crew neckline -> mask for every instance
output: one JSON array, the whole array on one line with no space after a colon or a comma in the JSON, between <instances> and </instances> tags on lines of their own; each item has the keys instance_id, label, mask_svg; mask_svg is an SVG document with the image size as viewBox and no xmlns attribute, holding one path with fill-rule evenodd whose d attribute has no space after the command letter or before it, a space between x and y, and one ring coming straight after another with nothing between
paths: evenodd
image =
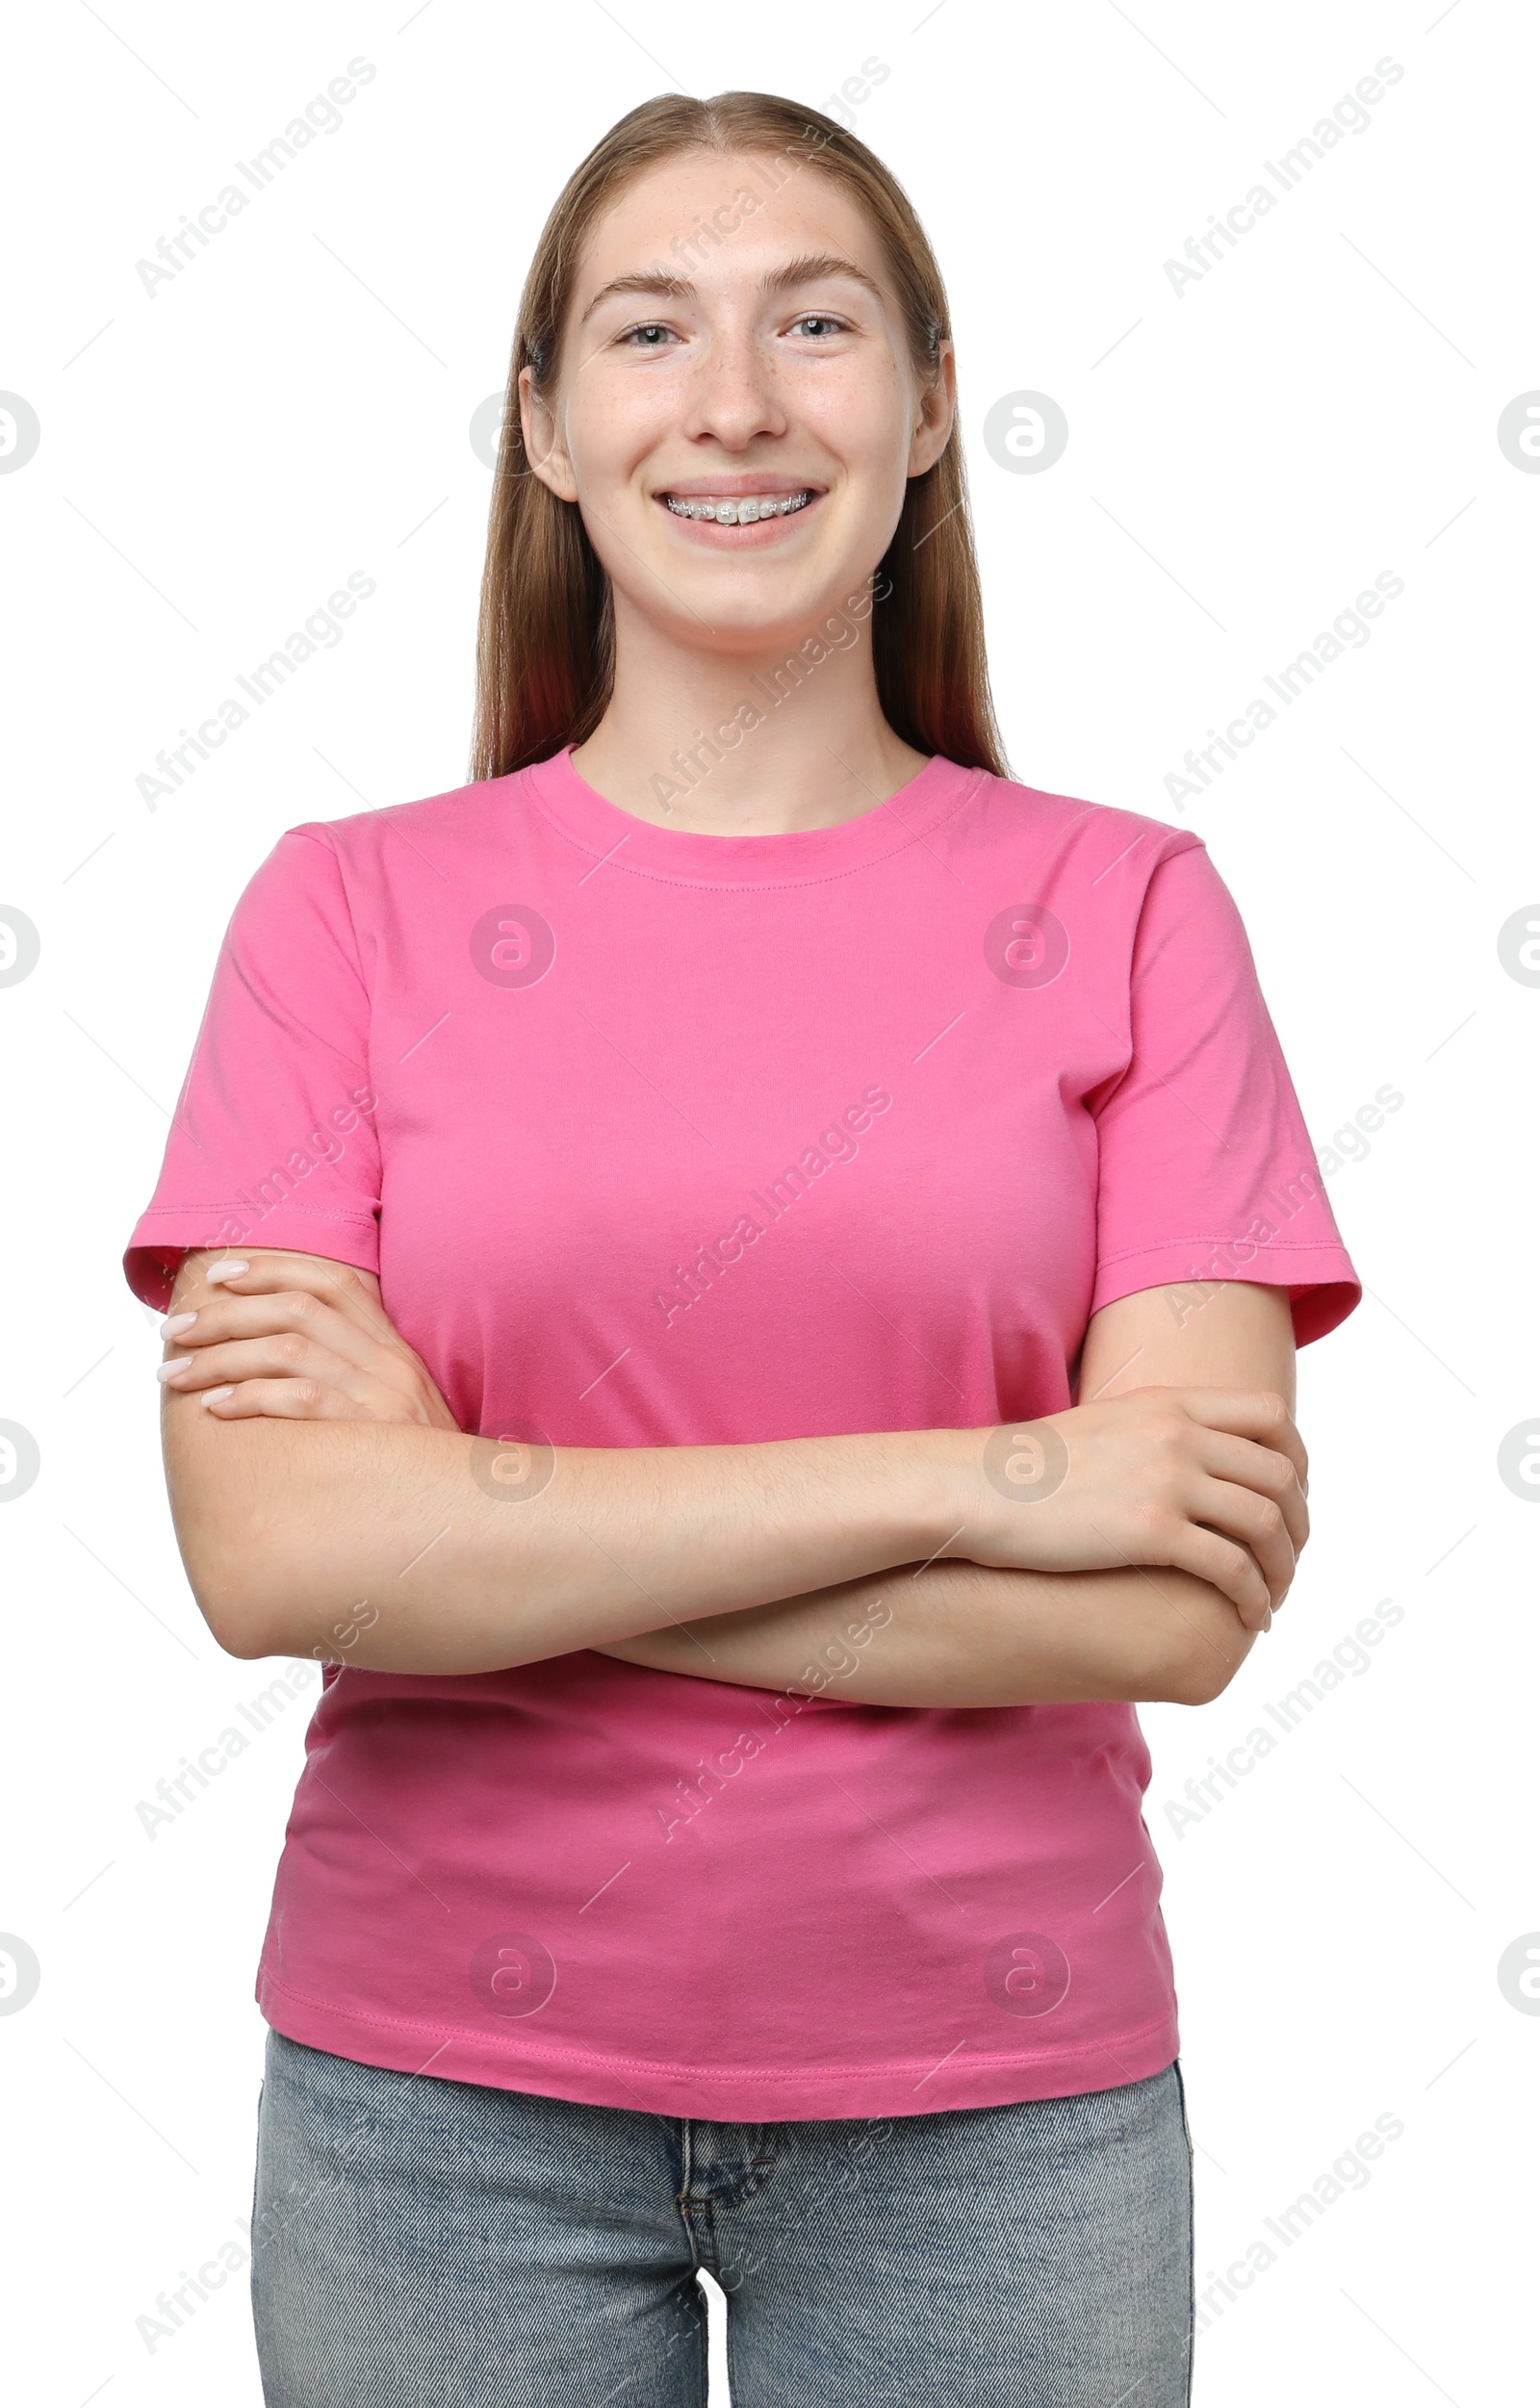
<instances>
[{"instance_id":1,"label":"crew neckline","mask_svg":"<svg viewBox=\"0 0 1540 2408\"><path fill-rule=\"evenodd\" d=\"M846 873L910 847L957 810L988 773L966 769L937 754L891 796L843 821L820 828L754 835L718 835L661 826L629 812L600 794L573 767L571 745L521 773L538 808L582 849L619 870L698 885L742 888L802 884Z\"/></svg>"}]
</instances>

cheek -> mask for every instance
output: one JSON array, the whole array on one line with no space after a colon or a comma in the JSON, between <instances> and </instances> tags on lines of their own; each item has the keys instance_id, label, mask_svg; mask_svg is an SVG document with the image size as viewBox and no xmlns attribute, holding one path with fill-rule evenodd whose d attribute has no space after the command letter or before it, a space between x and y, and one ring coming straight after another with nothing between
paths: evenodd
<instances>
[{"instance_id":1,"label":"cheek","mask_svg":"<svg viewBox=\"0 0 1540 2408\"><path fill-rule=\"evenodd\" d=\"M860 516L891 525L902 503L907 479L914 406L910 386L889 363L841 372L831 371L806 397L802 419L813 440L840 466Z\"/></svg>"},{"instance_id":2,"label":"cheek","mask_svg":"<svg viewBox=\"0 0 1540 2408\"><path fill-rule=\"evenodd\" d=\"M601 357L582 371L561 417L561 440L570 456L580 491L596 496L617 494L635 480L649 459L679 426L683 398L667 376L637 377L617 373L609 361Z\"/></svg>"},{"instance_id":3,"label":"cheek","mask_svg":"<svg viewBox=\"0 0 1540 2408\"><path fill-rule=\"evenodd\" d=\"M783 377L786 397L800 420L838 454L848 453L870 464L883 462L904 448L907 439L908 398L906 384L890 358L851 358L830 361L815 372L800 374L794 371Z\"/></svg>"}]
</instances>

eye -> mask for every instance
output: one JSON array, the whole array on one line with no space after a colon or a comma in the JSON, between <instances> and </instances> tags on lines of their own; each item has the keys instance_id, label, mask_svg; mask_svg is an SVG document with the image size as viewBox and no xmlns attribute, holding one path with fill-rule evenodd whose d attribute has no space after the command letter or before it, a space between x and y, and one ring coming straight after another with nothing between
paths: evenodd
<instances>
[{"instance_id":1,"label":"eye","mask_svg":"<svg viewBox=\"0 0 1540 2408\"><path fill-rule=\"evenodd\" d=\"M651 341L635 342L636 337L672 337L672 330L655 321L648 321L626 330L616 339L619 346L648 349L661 349L663 343Z\"/></svg>"},{"instance_id":2,"label":"eye","mask_svg":"<svg viewBox=\"0 0 1540 2408\"><path fill-rule=\"evenodd\" d=\"M793 329L810 327L822 331L812 339L827 339L829 334L846 330L846 321L826 313L806 313L793 321Z\"/></svg>"}]
</instances>

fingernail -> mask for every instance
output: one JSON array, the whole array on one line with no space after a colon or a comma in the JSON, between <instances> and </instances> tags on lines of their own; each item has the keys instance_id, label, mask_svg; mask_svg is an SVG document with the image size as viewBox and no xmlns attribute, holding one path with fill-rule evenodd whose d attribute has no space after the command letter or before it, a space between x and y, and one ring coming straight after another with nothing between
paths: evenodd
<instances>
[{"instance_id":1,"label":"fingernail","mask_svg":"<svg viewBox=\"0 0 1540 2408\"><path fill-rule=\"evenodd\" d=\"M172 1339L193 1324L197 1317L196 1311L189 1311L169 1317L161 1324L160 1333L166 1339Z\"/></svg>"},{"instance_id":2,"label":"fingernail","mask_svg":"<svg viewBox=\"0 0 1540 2408\"><path fill-rule=\"evenodd\" d=\"M202 1403L206 1408L216 1402L223 1400L235 1393L232 1385L225 1385L202 1392Z\"/></svg>"},{"instance_id":3,"label":"fingernail","mask_svg":"<svg viewBox=\"0 0 1540 2408\"><path fill-rule=\"evenodd\" d=\"M189 1356L167 1359L157 1366L156 1372L157 1379L164 1383L192 1363L195 1358Z\"/></svg>"},{"instance_id":4,"label":"fingernail","mask_svg":"<svg viewBox=\"0 0 1540 2408\"><path fill-rule=\"evenodd\" d=\"M249 1267L245 1260L226 1260L209 1267L204 1273L205 1283L211 1285L237 1278L245 1273Z\"/></svg>"}]
</instances>

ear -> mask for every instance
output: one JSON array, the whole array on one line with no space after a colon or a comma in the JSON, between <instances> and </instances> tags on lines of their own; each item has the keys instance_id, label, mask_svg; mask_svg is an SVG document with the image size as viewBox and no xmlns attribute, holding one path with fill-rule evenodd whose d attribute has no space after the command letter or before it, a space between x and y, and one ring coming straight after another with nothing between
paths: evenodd
<instances>
[{"instance_id":1,"label":"ear","mask_svg":"<svg viewBox=\"0 0 1540 2408\"><path fill-rule=\"evenodd\" d=\"M956 413L956 367L954 344L948 339L940 345L936 376L920 390L907 473L910 478L925 473L944 451L952 431Z\"/></svg>"},{"instance_id":2,"label":"ear","mask_svg":"<svg viewBox=\"0 0 1540 2408\"><path fill-rule=\"evenodd\" d=\"M521 423L526 453L531 470L560 499L574 503L578 499L578 489L570 459L560 444L555 415L534 389L532 370L526 367L520 371L518 392Z\"/></svg>"}]
</instances>

